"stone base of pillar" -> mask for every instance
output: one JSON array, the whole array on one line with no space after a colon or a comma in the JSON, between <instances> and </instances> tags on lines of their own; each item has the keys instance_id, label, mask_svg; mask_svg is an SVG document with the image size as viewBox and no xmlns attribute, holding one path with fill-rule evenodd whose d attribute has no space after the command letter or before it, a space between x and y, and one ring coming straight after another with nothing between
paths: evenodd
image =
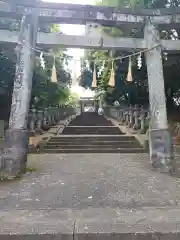
<instances>
[{"instance_id":1,"label":"stone base of pillar","mask_svg":"<svg viewBox=\"0 0 180 240\"><path fill-rule=\"evenodd\" d=\"M37 149L35 145L31 144L29 144L28 147L28 153L37 153Z\"/></svg>"},{"instance_id":2,"label":"stone base of pillar","mask_svg":"<svg viewBox=\"0 0 180 240\"><path fill-rule=\"evenodd\" d=\"M172 174L175 172L175 166L172 141L171 135L168 129L159 129L157 130L149 130L149 148L150 158L153 168L154 168L161 172Z\"/></svg>"},{"instance_id":3,"label":"stone base of pillar","mask_svg":"<svg viewBox=\"0 0 180 240\"><path fill-rule=\"evenodd\" d=\"M30 137L36 136L36 132L34 131L30 131L29 134Z\"/></svg>"},{"instance_id":4,"label":"stone base of pillar","mask_svg":"<svg viewBox=\"0 0 180 240\"><path fill-rule=\"evenodd\" d=\"M51 128L50 127L47 123L47 125L43 125L42 128L43 131L47 131Z\"/></svg>"},{"instance_id":5,"label":"stone base of pillar","mask_svg":"<svg viewBox=\"0 0 180 240\"><path fill-rule=\"evenodd\" d=\"M36 129L36 134L42 135L43 134L43 130L39 128L40 129Z\"/></svg>"},{"instance_id":6,"label":"stone base of pillar","mask_svg":"<svg viewBox=\"0 0 180 240\"><path fill-rule=\"evenodd\" d=\"M28 132L27 130L17 129L8 129L5 133L2 154L2 163L1 176L3 175L4 178L9 179L15 178L21 174L25 173L26 169L27 158L28 150Z\"/></svg>"}]
</instances>

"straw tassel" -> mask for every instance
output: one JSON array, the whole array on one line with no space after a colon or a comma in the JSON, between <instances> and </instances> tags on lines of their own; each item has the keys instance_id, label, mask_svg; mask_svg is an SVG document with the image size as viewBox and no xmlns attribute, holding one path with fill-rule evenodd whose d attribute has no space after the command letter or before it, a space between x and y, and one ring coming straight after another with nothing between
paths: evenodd
<instances>
[{"instance_id":1,"label":"straw tassel","mask_svg":"<svg viewBox=\"0 0 180 240\"><path fill-rule=\"evenodd\" d=\"M57 75L55 63L55 55L54 58L54 62L52 70L51 81L52 82L57 82Z\"/></svg>"},{"instance_id":2,"label":"straw tassel","mask_svg":"<svg viewBox=\"0 0 180 240\"><path fill-rule=\"evenodd\" d=\"M96 72L96 67L94 63L93 79L92 80L92 88L96 88L97 86Z\"/></svg>"},{"instance_id":3,"label":"straw tassel","mask_svg":"<svg viewBox=\"0 0 180 240\"><path fill-rule=\"evenodd\" d=\"M113 65L114 65L112 61L112 66L112 67L109 81L108 86L113 87L115 86L115 77L114 66Z\"/></svg>"},{"instance_id":4,"label":"straw tassel","mask_svg":"<svg viewBox=\"0 0 180 240\"><path fill-rule=\"evenodd\" d=\"M132 82L133 81L132 76L132 64L131 57L129 57L129 62L128 71L127 78L127 82Z\"/></svg>"}]
</instances>

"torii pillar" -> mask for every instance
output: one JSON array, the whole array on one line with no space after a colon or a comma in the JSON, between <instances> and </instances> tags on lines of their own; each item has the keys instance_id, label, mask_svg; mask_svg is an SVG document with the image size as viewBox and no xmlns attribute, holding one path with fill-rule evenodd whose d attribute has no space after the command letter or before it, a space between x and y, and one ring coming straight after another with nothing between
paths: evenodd
<instances>
[{"instance_id":1,"label":"torii pillar","mask_svg":"<svg viewBox=\"0 0 180 240\"><path fill-rule=\"evenodd\" d=\"M163 71L161 46L160 45L160 39L159 32L156 26L154 26L151 22L149 18L145 26L144 35L147 44L147 48L152 48L153 49L145 53L147 67L148 77L149 94L150 110L150 118L149 141L150 159L153 167L159 169L159 171L164 172L172 173L174 170L173 153L172 140L170 132L168 128L167 114L166 107L166 99L165 92ZM154 49L155 46L159 46Z\"/></svg>"},{"instance_id":2,"label":"torii pillar","mask_svg":"<svg viewBox=\"0 0 180 240\"><path fill-rule=\"evenodd\" d=\"M5 178L14 178L20 174L25 172L28 150L28 139L29 139L27 127L28 116L30 99L31 99L32 82L34 62L35 58L34 49L36 45L38 27L38 9L34 9L33 15L29 16L23 16L22 18L17 53L17 61L12 100L11 111L9 122L9 127L5 134L3 150L1 158L1 171Z\"/></svg>"}]
</instances>

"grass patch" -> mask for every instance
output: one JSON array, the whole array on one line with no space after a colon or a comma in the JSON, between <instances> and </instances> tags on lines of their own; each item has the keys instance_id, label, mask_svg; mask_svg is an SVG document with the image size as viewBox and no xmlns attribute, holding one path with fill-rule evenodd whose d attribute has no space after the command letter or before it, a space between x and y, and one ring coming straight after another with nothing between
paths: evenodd
<instances>
[{"instance_id":1,"label":"grass patch","mask_svg":"<svg viewBox=\"0 0 180 240\"><path fill-rule=\"evenodd\" d=\"M19 180L25 175L23 174L37 172L38 168L35 166L28 166L28 164L24 172L25 173L17 173L19 174L15 177L11 178L9 178L7 173L3 172L0 172L0 182L10 182L14 181Z\"/></svg>"},{"instance_id":2,"label":"grass patch","mask_svg":"<svg viewBox=\"0 0 180 240\"><path fill-rule=\"evenodd\" d=\"M38 169L36 169L38 168L34 166L30 167L32 166L27 166L26 169L25 173L30 173L37 172Z\"/></svg>"}]
</instances>

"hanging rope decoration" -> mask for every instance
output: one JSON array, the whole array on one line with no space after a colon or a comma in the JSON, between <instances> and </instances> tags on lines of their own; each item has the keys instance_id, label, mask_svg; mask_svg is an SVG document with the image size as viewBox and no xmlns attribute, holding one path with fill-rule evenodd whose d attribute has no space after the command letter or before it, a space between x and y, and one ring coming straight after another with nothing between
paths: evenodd
<instances>
[{"instance_id":1,"label":"hanging rope decoration","mask_svg":"<svg viewBox=\"0 0 180 240\"><path fill-rule=\"evenodd\" d=\"M43 52L41 52L40 57L40 64L43 69L45 69L45 63L43 55Z\"/></svg>"},{"instance_id":2,"label":"hanging rope decoration","mask_svg":"<svg viewBox=\"0 0 180 240\"><path fill-rule=\"evenodd\" d=\"M111 70L110 77L109 81L108 86L113 87L115 86L115 78L114 65L114 61L112 61L112 66Z\"/></svg>"},{"instance_id":3,"label":"hanging rope decoration","mask_svg":"<svg viewBox=\"0 0 180 240\"><path fill-rule=\"evenodd\" d=\"M56 60L54 55L54 61L52 71L51 82L56 82L57 84L57 74L56 70L55 61Z\"/></svg>"},{"instance_id":4,"label":"hanging rope decoration","mask_svg":"<svg viewBox=\"0 0 180 240\"><path fill-rule=\"evenodd\" d=\"M92 81L92 88L96 88L97 86L96 72L96 66L94 62L93 78Z\"/></svg>"},{"instance_id":5,"label":"hanging rope decoration","mask_svg":"<svg viewBox=\"0 0 180 240\"><path fill-rule=\"evenodd\" d=\"M142 65L142 54L140 53L137 58L137 61L138 69L141 69Z\"/></svg>"},{"instance_id":6,"label":"hanging rope decoration","mask_svg":"<svg viewBox=\"0 0 180 240\"><path fill-rule=\"evenodd\" d=\"M108 62L112 61L125 59L133 56L138 56L140 53L142 56L142 53L148 52L161 46L161 44L159 44L150 48L145 49L134 53L132 54L119 57L113 58L104 59L100 59L92 60L97 62L101 62L103 61ZM42 50L37 48L33 48L29 46L29 49L31 49L37 52L41 53L42 51ZM50 56L52 56L52 53L46 52L43 51L43 55ZM68 60L71 61L69 60L81 61L81 59L77 58L79 59L73 58L72 57ZM58 57L58 59L64 59L64 57ZM86 59L87 61L89 60L87 59Z\"/></svg>"},{"instance_id":7,"label":"hanging rope decoration","mask_svg":"<svg viewBox=\"0 0 180 240\"><path fill-rule=\"evenodd\" d=\"M129 62L128 71L127 78L127 82L132 82L133 81L132 74L132 61L130 56L129 58Z\"/></svg>"}]
</instances>

